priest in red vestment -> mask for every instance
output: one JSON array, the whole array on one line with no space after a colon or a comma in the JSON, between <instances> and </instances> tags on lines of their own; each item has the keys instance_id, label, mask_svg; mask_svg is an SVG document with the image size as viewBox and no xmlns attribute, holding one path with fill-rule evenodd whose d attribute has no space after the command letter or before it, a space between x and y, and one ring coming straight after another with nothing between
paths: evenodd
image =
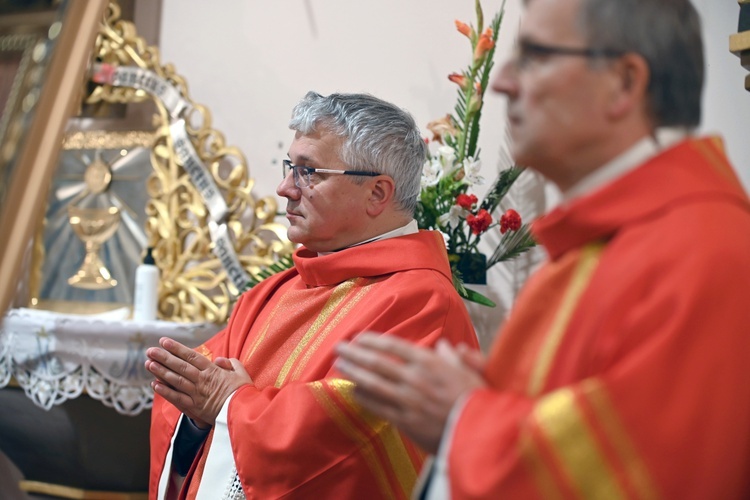
<instances>
[{"instance_id":1,"label":"priest in red vestment","mask_svg":"<svg viewBox=\"0 0 750 500\"><path fill-rule=\"evenodd\" d=\"M514 57L496 75L492 88L507 95L509 121L515 160L544 174L561 189L564 201L534 224L534 235L548 252L548 261L527 283L485 360L463 348L423 349L392 339L366 335L338 348L342 359L336 366L357 385L354 399L392 422L435 456L420 497L432 500L444 498L737 499L750 498L750 293L750 203L717 138L694 138L689 131L699 125L703 62L699 17L689 0L528 0Z\"/></svg>"},{"instance_id":2,"label":"priest in red vestment","mask_svg":"<svg viewBox=\"0 0 750 500\"><path fill-rule=\"evenodd\" d=\"M166 338L147 352L146 368L155 375L155 398L152 412L150 497L203 499L270 498L409 498L426 453L387 422L361 409L353 399L353 386L333 369L335 345L369 329L422 346L433 346L438 340L477 348L476 338L464 305L454 289L444 242L439 232L418 231L413 216L426 148L413 119L405 111L368 95L336 94L325 97L311 92L295 107L290 125L295 134L277 193L286 198L290 240L303 245L294 254L295 267L265 280L240 298L225 329L195 351Z\"/></svg>"}]
</instances>

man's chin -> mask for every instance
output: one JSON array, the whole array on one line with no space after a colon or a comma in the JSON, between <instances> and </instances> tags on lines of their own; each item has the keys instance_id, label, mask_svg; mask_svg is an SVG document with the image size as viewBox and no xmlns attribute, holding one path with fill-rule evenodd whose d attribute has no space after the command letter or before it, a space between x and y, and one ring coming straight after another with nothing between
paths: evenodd
<instances>
[{"instance_id":1,"label":"man's chin","mask_svg":"<svg viewBox=\"0 0 750 500\"><path fill-rule=\"evenodd\" d=\"M296 245L301 245L306 246L305 242L309 242L309 239L304 231L292 224L289 228L287 232L287 237L290 241Z\"/></svg>"}]
</instances>

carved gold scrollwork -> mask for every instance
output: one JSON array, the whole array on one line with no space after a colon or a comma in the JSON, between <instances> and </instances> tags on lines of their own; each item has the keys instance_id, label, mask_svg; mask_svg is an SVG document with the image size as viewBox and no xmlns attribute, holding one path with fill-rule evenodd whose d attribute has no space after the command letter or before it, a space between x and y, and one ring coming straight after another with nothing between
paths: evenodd
<instances>
[{"instance_id":1,"label":"carved gold scrollwork","mask_svg":"<svg viewBox=\"0 0 750 500\"><path fill-rule=\"evenodd\" d=\"M146 183L150 199L145 210L148 217L146 230L161 276L159 312L162 319L178 321L200 321L225 322L238 292L237 276L229 276L226 265L216 254L216 245L208 226L225 224L226 233L244 273L256 278L260 270L293 251L293 247L286 237L286 227L274 222L277 210L276 200L270 196L256 200L252 193L254 181L250 178L244 155L235 147L226 145L223 134L211 127L211 114L205 106L194 103L189 97L185 80L177 74L172 66L160 64L158 50L139 37L132 23L120 19L119 7L112 1L94 48L98 66L141 68L147 70L179 91L179 103L156 98L155 130L151 156L154 171ZM184 129L197 156L226 203L227 209L219 221L206 204L206 200L182 164L175 150L175 140L170 128L178 117L185 120ZM106 83L95 86L86 99L86 103L139 103L153 97L143 89Z\"/></svg>"}]
</instances>

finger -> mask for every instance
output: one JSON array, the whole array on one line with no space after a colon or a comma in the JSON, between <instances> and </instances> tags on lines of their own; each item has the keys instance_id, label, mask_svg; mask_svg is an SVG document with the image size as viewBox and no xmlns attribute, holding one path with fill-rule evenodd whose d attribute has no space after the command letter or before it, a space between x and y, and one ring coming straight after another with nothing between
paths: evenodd
<instances>
[{"instance_id":1,"label":"finger","mask_svg":"<svg viewBox=\"0 0 750 500\"><path fill-rule=\"evenodd\" d=\"M357 392L370 394L374 397L393 406L400 407L404 405L409 399L408 391L404 390L409 388L398 382L350 362L343 359L338 359L335 365L340 372L356 384L355 393Z\"/></svg>"},{"instance_id":2,"label":"finger","mask_svg":"<svg viewBox=\"0 0 750 500\"><path fill-rule=\"evenodd\" d=\"M200 370L204 370L212 364L206 357L198 353L194 350L168 337L164 337L160 339L159 344L167 351L178 358L186 362Z\"/></svg>"},{"instance_id":3,"label":"finger","mask_svg":"<svg viewBox=\"0 0 750 500\"><path fill-rule=\"evenodd\" d=\"M184 378L194 384L199 380L201 371L194 366L162 348L151 348L147 350L149 359L161 366L162 368L170 371ZM153 368L159 370L158 374L163 372L158 367ZM149 370L153 373L155 371Z\"/></svg>"},{"instance_id":4,"label":"finger","mask_svg":"<svg viewBox=\"0 0 750 500\"><path fill-rule=\"evenodd\" d=\"M192 415L195 408L194 402L191 397L184 393L176 390L158 381L153 381L151 385L154 391L182 412L188 414L188 413Z\"/></svg>"},{"instance_id":5,"label":"finger","mask_svg":"<svg viewBox=\"0 0 750 500\"><path fill-rule=\"evenodd\" d=\"M460 366L463 364L462 360L457 351L453 349L449 342L444 339L439 339L436 345L435 353L437 353L438 357L445 361L454 366Z\"/></svg>"},{"instance_id":6,"label":"finger","mask_svg":"<svg viewBox=\"0 0 750 500\"><path fill-rule=\"evenodd\" d=\"M387 420L398 426L401 426L404 414L400 407L364 391L355 390L354 397L357 403L366 410L385 420Z\"/></svg>"},{"instance_id":7,"label":"finger","mask_svg":"<svg viewBox=\"0 0 750 500\"><path fill-rule=\"evenodd\" d=\"M478 372L483 372L486 362L486 358L481 351L471 348L465 344L459 344L457 347L457 351L463 363Z\"/></svg>"},{"instance_id":8,"label":"finger","mask_svg":"<svg viewBox=\"0 0 750 500\"><path fill-rule=\"evenodd\" d=\"M162 337L159 342L162 348L160 351L157 351L153 358L169 369L179 374L195 384L199 382L202 372L216 367L209 359L180 343L167 337Z\"/></svg>"},{"instance_id":9,"label":"finger","mask_svg":"<svg viewBox=\"0 0 750 500\"><path fill-rule=\"evenodd\" d=\"M354 343L340 344L335 348L341 359L345 360L351 364L390 380L402 382L406 376L403 360L394 358L377 350L373 350L367 346Z\"/></svg>"},{"instance_id":10,"label":"finger","mask_svg":"<svg viewBox=\"0 0 750 500\"><path fill-rule=\"evenodd\" d=\"M152 371L153 368L151 367L150 363L152 363L151 361L147 361L146 363L146 367L147 371L148 371L154 375L155 379L152 383L153 385L153 382L158 382L167 385L169 385L167 381L160 377L154 374Z\"/></svg>"},{"instance_id":11,"label":"finger","mask_svg":"<svg viewBox=\"0 0 750 500\"><path fill-rule=\"evenodd\" d=\"M375 350L380 351L407 361L411 361L419 358L420 354L424 349L410 342L394 336L370 332L366 332L356 336L352 343Z\"/></svg>"},{"instance_id":12,"label":"finger","mask_svg":"<svg viewBox=\"0 0 750 500\"><path fill-rule=\"evenodd\" d=\"M219 367L226 370L232 370L234 369L230 359L223 357L217 357L214 361L215 364Z\"/></svg>"},{"instance_id":13,"label":"finger","mask_svg":"<svg viewBox=\"0 0 750 500\"><path fill-rule=\"evenodd\" d=\"M231 371L235 372L237 374L242 378L244 383L252 384L254 382L247 371L247 370L240 360L235 358L224 358L229 362Z\"/></svg>"},{"instance_id":14,"label":"finger","mask_svg":"<svg viewBox=\"0 0 750 500\"><path fill-rule=\"evenodd\" d=\"M160 381L167 385L174 390L185 393L190 393L196 390L195 384L190 380L172 370L158 362L152 360L146 361L146 369Z\"/></svg>"}]
</instances>

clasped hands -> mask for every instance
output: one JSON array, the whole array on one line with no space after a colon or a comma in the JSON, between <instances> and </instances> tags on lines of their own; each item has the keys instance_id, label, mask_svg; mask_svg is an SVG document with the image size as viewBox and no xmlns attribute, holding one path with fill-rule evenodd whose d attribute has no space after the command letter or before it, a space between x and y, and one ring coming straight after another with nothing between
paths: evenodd
<instances>
[{"instance_id":1,"label":"clasped hands","mask_svg":"<svg viewBox=\"0 0 750 500\"><path fill-rule=\"evenodd\" d=\"M172 339L164 337L159 340L160 347L152 347L146 350L145 368L157 378L151 383L153 390L190 418L199 427L206 428L214 425L217 416L228 397L241 386L254 383L239 360L221 357L217 357L213 362L195 351Z\"/></svg>"},{"instance_id":2,"label":"clasped hands","mask_svg":"<svg viewBox=\"0 0 750 500\"><path fill-rule=\"evenodd\" d=\"M339 344L336 350L340 357L335 366L345 376L356 383L355 398L362 407L391 422L424 450L433 454L437 452L448 417L457 400L463 395L474 389L487 386L481 374L484 364L482 355L462 344L454 348L446 341L441 339L433 350L417 346L407 341L393 336L370 333L363 333L347 344Z\"/></svg>"}]
</instances>

